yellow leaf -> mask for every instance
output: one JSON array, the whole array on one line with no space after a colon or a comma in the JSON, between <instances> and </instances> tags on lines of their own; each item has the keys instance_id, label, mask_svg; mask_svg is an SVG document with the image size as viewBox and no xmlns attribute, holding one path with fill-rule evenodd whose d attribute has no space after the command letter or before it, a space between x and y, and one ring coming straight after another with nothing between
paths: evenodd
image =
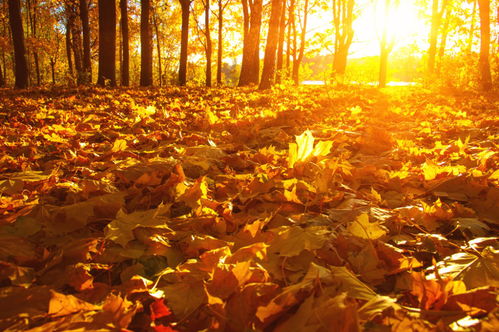
<instances>
[{"instance_id":1,"label":"yellow leaf","mask_svg":"<svg viewBox=\"0 0 499 332\"><path fill-rule=\"evenodd\" d=\"M292 168L298 159L298 147L296 143L290 143L289 146L288 165L289 168Z\"/></svg>"},{"instance_id":2,"label":"yellow leaf","mask_svg":"<svg viewBox=\"0 0 499 332\"><path fill-rule=\"evenodd\" d=\"M347 229L351 234L360 238L367 239L376 239L380 238L386 234L386 230L377 223L370 223L368 214L365 213L358 216L357 219L350 224Z\"/></svg>"},{"instance_id":3,"label":"yellow leaf","mask_svg":"<svg viewBox=\"0 0 499 332\"><path fill-rule=\"evenodd\" d=\"M430 160L427 160L422 166L422 167L424 178L427 181L434 180L439 173L439 166Z\"/></svg>"},{"instance_id":4,"label":"yellow leaf","mask_svg":"<svg viewBox=\"0 0 499 332\"><path fill-rule=\"evenodd\" d=\"M112 152L117 152L126 150L127 146L127 144L126 140L122 139L117 139L114 143L112 148L111 151Z\"/></svg>"},{"instance_id":5,"label":"yellow leaf","mask_svg":"<svg viewBox=\"0 0 499 332\"><path fill-rule=\"evenodd\" d=\"M307 159L311 154L313 150L314 144L314 138L310 130L306 130L304 133L296 137L296 141L298 146L297 160L303 161Z\"/></svg>"}]
</instances>

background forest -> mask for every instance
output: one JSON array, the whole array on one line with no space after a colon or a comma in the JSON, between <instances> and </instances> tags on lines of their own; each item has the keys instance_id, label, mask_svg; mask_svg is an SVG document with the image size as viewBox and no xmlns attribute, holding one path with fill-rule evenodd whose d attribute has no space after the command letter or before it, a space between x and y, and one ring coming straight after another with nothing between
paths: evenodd
<instances>
[{"instance_id":1,"label":"background forest","mask_svg":"<svg viewBox=\"0 0 499 332\"><path fill-rule=\"evenodd\" d=\"M299 82L303 81L372 83L377 81L382 86L391 81L422 82L461 88L481 87L488 89L498 77L499 5L497 1L458 0L332 0L270 0L201 0L197 1L133 0L2 0L0 15L0 86L13 86L15 80L14 51L17 46L19 61L26 58L26 64L16 66L26 74L17 87L48 85L72 85L93 83L117 85L186 85L236 85L261 84L263 88L275 82Z\"/></svg>"}]
</instances>

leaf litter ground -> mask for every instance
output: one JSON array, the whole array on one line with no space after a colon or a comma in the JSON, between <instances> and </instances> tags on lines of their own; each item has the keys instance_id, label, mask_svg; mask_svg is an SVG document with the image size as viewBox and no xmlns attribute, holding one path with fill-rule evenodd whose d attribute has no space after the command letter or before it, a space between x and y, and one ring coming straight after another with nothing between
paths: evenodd
<instances>
[{"instance_id":1,"label":"leaf litter ground","mask_svg":"<svg viewBox=\"0 0 499 332\"><path fill-rule=\"evenodd\" d=\"M499 254L496 236L499 222L498 99L467 95L451 95L410 88L381 91L373 89L279 88L267 93L236 89L183 89L171 88L109 90L94 88L23 92L2 91L0 115L0 330L13 331L129 330L136 331L407 331L494 331L499 326L496 296L499 283Z\"/></svg>"}]
</instances>

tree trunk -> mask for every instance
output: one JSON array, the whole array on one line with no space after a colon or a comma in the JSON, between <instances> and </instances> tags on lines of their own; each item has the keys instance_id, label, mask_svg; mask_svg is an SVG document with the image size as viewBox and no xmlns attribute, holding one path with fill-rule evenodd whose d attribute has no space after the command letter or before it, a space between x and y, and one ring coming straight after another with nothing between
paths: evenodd
<instances>
[{"instance_id":1,"label":"tree trunk","mask_svg":"<svg viewBox=\"0 0 499 332\"><path fill-rule=\"evenodd\" d=\"M293 68L292 79L297 86L299 83L299 71L301 63L303 59L306 40L305 41L307 27L308 15L308 10L309 0L305 0L303 18L303 22L300 39L300 46L297 56L296 53L296 46L295 49L295 59L293 63ZM296 42L296 37L295 40Z\"/></svg>"},{"instance_id":2,"label":"tree trunk","mask_svg":"<svg viewBox=\"0 0 499 332\"><path fill-rule=\"evenodd\" d=\"M141 0L141 18L140 22L141 46L141 61L140 86L148 86L152 85L152 43L150 21L150 0Z\"/></svg>"},{"instance_id":3,"label":"tree trunk","mask_svg":"<svg viewBox=\"0 0 499 332\"><path fill-rule=\"evenodd\" d=\"M387 47L383 47L381 48L380 57L379 78L379 87L381 88L385 88L387 83L387 79L388 59L389 51Z\"/></svg>"},{"instance_id":4,"label":"tree trunk","mask_svg":"<svg viewBox=\"0 0 499 332\"><path fill-rule=\"evenodd\" d=\"M263 69L259 89L269 89L274 83L275 78L276 60L276 54L279 38L279 30L281 13L282 5L283 0L272 0L271 5L271 11L268 30L267 41L265 51L264 62Z\"/></svg>"},{"instance_id":5,"label":"tree trunk","mask_svg":"<svg viewBox=\"0 0 499 332\"><path fill-rule=\"evenodd\" d=\"M438 34L439 26L439 20L438 11L439 5L438 0L433 0L432 5L432 15L431 24L430 37L429 42L430 44L428 52L428 73L430 74L434 73L435 67L435 61L437 45Z\"/></svg>"},{"instance_id":6,"label":"tree trunk","mask_svg":"<svg viewBox=\"0 0 499 332\"><path fill-rule=\"evenodd\" d=\"M31 32L31 38L36 39L37 37L37 6L38 8L37 0L29 0L26 2L28 13L28 19L29 23L28 27L30 28ZM39 55L35 45L32 49L33 56L33 60L35 67L35 74L37 81L38 87L41 83L41 77ZM26 53L29 54L29 51ZM29 67L29 60L28 65Z\"/></svg>"},{"instance_id":7,"label":"tree trunk","mask_svg":"<svg viewBox=\"0 0 499 332\"><path fill-rule=\"evenodd\" d=\"M290 73L292 48L292 40L293 30L295 26L295 17L294 13L296 0L290 0L290 4L288 9L287 30L287 39L286 62L286 73L287 77L290 77Z\"/></svg>"},{"instance_id":8,"label":"tree trunk","mask_svg":"<svg viewBox=\"0 0 499 332\"><path fill-rule=\"evenodd\" d=\"M286 24L286 0L281 0L283 1L281 9L281 15L279 25L279 32L277 52L276 75L276 83L281 83L282 74L283 66L283 61L284 53L283 55L284 47L284 43Z\"/></svg>"},{"instance_id":9,"label":"tree trunk","mask_svg":"<svg viewBox=\"0 0 499 332\"><path fill-rule=\"evenodd\" d=\"M24 38L24 34L21 15L20 0L8 0L9 10L9 20L12 33L12 37L14 49L15 69L15 88L23 89L28 87L29 76L26 55L26 50Z\"/></svg>"},{"instance_id":10,"label":"tree trunk","mask_svg":"<svg viewBox=\"0 0 499 332\"><path fill-rule=\"evenodd\" d=\"M163 81L162 72L163 74L162 67L161 47L160 40L159 27L156 10L157 9L153 8L153 23L155 31L156 37L157 54L158 58L158 72L159 86L163 86Z\"/></svg>"},{"instance_id":11,"label":"tree trunk","mask_svg":"<svg viewBox=\"0 0 499 332\"><path fill-rule=\"evenodd\" d=\"M252 84L258 84L259 80L259 76L260 60L259 56L260 46L260 36L263 4L262 0L255 0L249 4L248 18L249 24L249 29L244 38L243 57L239 82L238 86L246 86ZM244 4L247 0L243 0Z\"/></svg>"},{"instance_id":12,"label":"tree trunk","mask_svg":"<svg viewBox=\"0 0 499 332\"><path fill-rule=\"evenodd\" d=\"M4 73L3 75L4 70L3 72L2 67L0 64L0 87L4 87L5 86Z\"/></svg>"},{"instance_id":13,"label":"tree trunk","mask_svg":"<svg viewBox=\"0 0 499 332\"><path fill-rule=\"evenodd\" d=\"M191 0L179 0L181 5L182 15L181 41L180 61L179 66L179 78L178 82L180 86L185 86L187 81L187 72L188 50L188 42L189 28L190 6Z\"/></svg>"},{"instance_id":14,"label":"tree trunk","mask_svg":"<svg viewBox=\"0 0 499 332\"><path fill-rule=\"evenodd\" d=\"M480 82L481 88L485 91L492 90L492 81L491 74L489 56L490 58L490 0L478 0L480 21L480 30L481 34L480 45L480 58L479 62L480 76Z\"/></svg>"},{"instance_id":15,"label":"tree trunk","mask_svg":"<svg viewBox=\"0 0 499 332\"><path fill-rule=\"evenodd\" d=\"M85 84L90 84L92 81L91 55L90 32L88 5L87 0L80 0L79 6L80 12L80 19L82 24L83 40L83 58L82 65L83 63L81 83Z\"/></svg>"},{"instance_id":16,"label":"tree trunk","mask_svg":"<svg viewBox=\"0 0 499 332\"><path fill-rule=\"evenodd\" d=\"M471 54L473 45L474 34L475 30L475 21L477 5L477 0L473 0L473 7L471 16L471 20L469 33L468 42L468 53Z\"/></svg>"},{"instance_id":17,"label":"tree trunk","mask_svg":"<svg viewBox=\"0 0 499 332\"><path fill-rule=\"evenodd\" d=\"M116 0L98 0L99 18L99 53L98 84L104 86L106 85L106 81L109 81L111 86L116 86L116 63L115 59L116 53Z\"/></svg>"},{"instance_id":18,"label":"tree trunk","mask_svg":"<svg viewBox=\"0 0 499 332\"><path fill-rule=\"evenodd\" d=\"M205 84L208 88L212 86L212 42L210 32L210 19L209 15L210 11L210 0L206 0L205 7L205 24L206 46L206 79Z\"/></svg>"},{"instance_id":19,"label":"tree trunk","mask_svg":"<svg viewBox=\"0 0 499 332\"><path fill-rule=\"evenodd\" d=\"M222 69L223 49L223 10L224 8L222 4L222 0L218 0L218 37L217 60L217 85L220 86L222 85Z\"/></svg>"},{"instance_id":20,"label":"tree trunk","mask_svg":"<svg viewBox=\"0 0 499 332\"><path fill-rule=\"evenodd\" d=\"M335 31L335 51L333 61L333 78L341 84L343 83L346 70L349 49L353 40L354 32L353 27L354 15L353 11L355 3L355 0L333 0L333 19Z\"/></svg>"},{"instance_id":21,"label":"tree trunk","mask_svg":"<svg viewBox=\"0 0 499 332\"><path fill-rule=\"evenodd\" d=\"M66 28L65 36L66 52L68 64L68 71L71 78L74 74L73 64L72 57L72 49L71 36L72 26L74 23L72 17L69 12L69 9L70 8L66 7L66 21L65 30Z\"/></svg>"},{"instance_id":22,"label":"tree trunk","mask_svg":"<svg viewBox=\"0 0 499 332\"><path fill-rule=\"evenodd\" d=\"M122 47L121 72L121 86L129 86L130 82L129 69L129 63L130 59L129 52L129 34L128 19L127 0L120 0L121 26Z\"/></svg>"},{"instance_id":23,"label":"tree trunk","mask_svg":"<svg viewBox=\"0 0 499 332\"><path fill-rule=\"evenodd\" d=\"M444 24L442 28L442 34L439 49L438 55L439 61L437 67L437 72L440 72L440 68L443 61L443 58L445 54L445 51L447 42L448 32L449 32L450 18L451 14L449 9L445 12Z\"/></svg>"}]
</instances>

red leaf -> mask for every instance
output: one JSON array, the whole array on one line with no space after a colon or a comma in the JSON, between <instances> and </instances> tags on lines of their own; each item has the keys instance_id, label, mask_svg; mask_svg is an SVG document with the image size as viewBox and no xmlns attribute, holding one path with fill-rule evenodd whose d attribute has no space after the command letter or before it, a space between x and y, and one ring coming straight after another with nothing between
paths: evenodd
<instances>
[{"instance_id":1,"label":"red leaf","mask_svg":"<svg viewBox=\"0 0 499 332\"><path fill-rule=\"evenodd\" d=\"M171 312L168 307L164 304L164 300L162 299L157 299L150 305L151 315L151 319L153 320L171 315Z\"/></svg>"}]
</instances>

